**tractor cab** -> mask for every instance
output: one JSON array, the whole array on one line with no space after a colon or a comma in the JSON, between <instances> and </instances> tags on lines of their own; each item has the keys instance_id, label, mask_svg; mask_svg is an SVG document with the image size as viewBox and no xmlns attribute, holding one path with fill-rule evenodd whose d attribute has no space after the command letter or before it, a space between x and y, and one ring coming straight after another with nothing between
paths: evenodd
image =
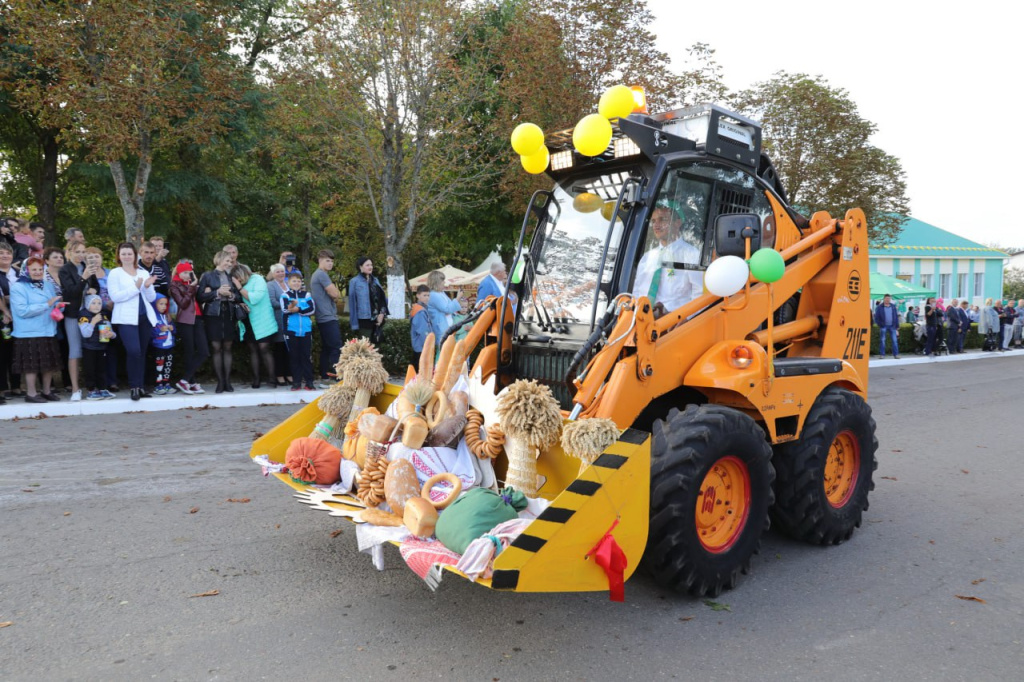
<instances>
[{"instance_id":1,"label":"tractor cab","mask_svg":"<svg viewBox=\"0 0 1024 682\"><path fill-rule=\"evenodd\" d=\"M570 130L548 135L546 142L552 159L548 174L556 181L553 190L535 194L528 210L521 237L532 231L530 248L520 248L512 269L511 288L523 303L516 309L511 363L499 368L503 375L536 379L550 387L565 409L571 406L570 374L590 357L576 357L586 341L600 327L612 301L621 293L650 298L657 317L703 295L703 273L714 257L716 224L721 215L757 216L760 246L774 246L775 233L771 195L784 207L784 192L760 146L760 125L711 104L651 116L639 113L617 121L608 150L596 157L586 157L573 150Z\"/></svg>"}]
</instances>

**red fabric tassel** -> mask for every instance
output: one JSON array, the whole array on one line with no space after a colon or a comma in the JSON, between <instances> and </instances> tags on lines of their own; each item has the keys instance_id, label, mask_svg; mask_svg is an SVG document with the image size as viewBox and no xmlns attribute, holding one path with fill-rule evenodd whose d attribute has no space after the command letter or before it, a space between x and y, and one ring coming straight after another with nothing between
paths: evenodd
<instances>
[{"instance_id":1,"label":"red fabric tassel","mask_svg":"<svg viewBox=\"0 0 1024 682\"><path fill-rule=\"evenodd\" d=\"M627 557L614 538L612 532L619 523L618 518L612 525L593 549L588 553L587 557L593 555L598 566L603 568L608 578L609 584L609 596L611 601L624 602L624 572L627 565Z\"/></svg>"}]
</instances>

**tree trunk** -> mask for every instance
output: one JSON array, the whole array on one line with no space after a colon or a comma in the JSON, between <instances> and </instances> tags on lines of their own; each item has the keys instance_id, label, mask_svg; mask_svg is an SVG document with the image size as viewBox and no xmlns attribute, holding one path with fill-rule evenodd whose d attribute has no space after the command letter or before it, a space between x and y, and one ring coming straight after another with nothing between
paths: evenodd
<instances>
[{"instance_id":1,"label":"tree trunk","mask_svg":"<svg viewBox=\"0 0 1024 682\"><path fill-rule=\"evenodd\" d=\"M138 162L133 189L129 192L121 161L110 161L109 165L115 185L116 191L124 213L126 241L131 242L138 248L144 240L144 207L148 181L152 167L152 159L150 149L150 134L145 131L140 133Z\"/></svg>"},{"instance_id":2,"label":"tree trunk","mask_svg":"<svg viewBox=\"0 0 1024 682\"><path fill-rule=\"evenodd\" d=\"M390 238L392 233L387 236L385 244L387 258L386 271L389 317L393 319L406 319L406 281L404 267L399 246L396 240Z\"/></svg>"},{"instance_id":3,"label":"tree trunk","mask_svg":"<svg viewBox=\"0 0 1024 682\"><path fill-rule=\"evenodd\" d=\"M58 173L58 165L59 149L55 131L47 129L43 131L40 141L43 153L43 163L36 189L35 197L38 221L44 225L50 238L46 241L56 244L60 242L57 237L56 212L56 189Z\"/></svg>"}]
</instances>

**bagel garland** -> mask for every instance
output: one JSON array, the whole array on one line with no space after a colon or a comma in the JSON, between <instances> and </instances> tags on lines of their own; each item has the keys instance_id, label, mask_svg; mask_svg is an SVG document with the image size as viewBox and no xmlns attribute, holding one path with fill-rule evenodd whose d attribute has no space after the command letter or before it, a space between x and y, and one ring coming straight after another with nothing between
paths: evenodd
<instances>
[{"instance_id":1,"label":"bagel garland","mask_svg":"<svg viewBox=\"0 0 1024 682\"><path fill-rule=\"evenodd\" d=\"M494 424L486 428L486 439L481 439L480 430L483 425L484 418L481 412L471 408L466 415L467 422L464 433L466 444L470 451L480 459L494 459L502 452L505 442L505 435L498 424Z\"/></svg>"}]
</instances>

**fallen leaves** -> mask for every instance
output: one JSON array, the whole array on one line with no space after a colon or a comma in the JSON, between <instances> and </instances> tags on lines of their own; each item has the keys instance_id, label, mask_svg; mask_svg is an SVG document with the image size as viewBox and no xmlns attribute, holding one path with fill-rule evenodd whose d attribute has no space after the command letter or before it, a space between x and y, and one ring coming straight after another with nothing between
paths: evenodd
<instances>
[{"instance_id":1,"label":"fallen leaves","mask_svg":"<svg viewBox=\"0 0 1024 682\"><path fill-rule=\"evenodd\" d=\"M199 511L199 507L194 507L189 510L190 515L191 514L194 514L198 512Z\"/></svg>"},{"instance_id":2,"label":"fallen leaves","mask_svg":"<svg viewBox=\"0 0 1024 682\"><path fill-rule=\"evenodd\" d=\"M227 502L232 503L248 503L251 501L250 498L245 497L247 498L229 498L228 497Z\"/></svg>"},{"instance_id":3,"label":"fallen leaves","mask_svg":"<svg viewBox=\"0 0 1024 682\"><path fill-rule=\"evenodd\" d=\"M680 622L686 622L694 620L695 616L686 616L678 618Z\"/></svg>"},{"instance_id":4,"label":"fallen leaves","mask_svg":"<svg viewBox=\"0 0 1024 682\"><path fill-rule=\"evenodd\" d=\"M336 530L331 532L330 535L331 538L335 538L344 533L344 529L338 529Z\"/></svg>"},{"instance_id":5,"label":"fallen leaves","mask_svg":"<svg viewBox=\"0 0 1024 682\"><path fill-rule=\"evenodd\" d=\"M4 622L0 622L0 628L4 628L14 625L13 621L6 621Z\"/></svg>"},{"instance_id":6,"label":"fallen leaves","mask_svg":"<svg viewBox=\"0 0 1024 682\"><path fill-rule=\"evenodd\" d=\"M973 585L977 585L986 581L986 578L980 578L978 579L972 580L971 583Z\"/></svg>"},{"instance_id":7,"label":"fallen leaves","mask_svg":"<svg viewBox=\"0 0 1024 682\"><path fill-rule=\"evenodd\" d=\"M190 595L190 598L204 597L208 597L215 596L219 595L219 590L214 589L204 592L196 594Z\"/></svg>"},{"instance_id":8,"label":"fallen leaves","mask_svg":"<svg viewBox=\"0 0 1024 682\"><path fill-rule=\"evenodd\" d=\"M986 600L977 597L971 596L962 595L956 594L955 597L962 600L980 603L983 604L987 604Z\"/></svg>"},{"instance_id":9,"label":"fallen leaves","mask_svg":"<svg viewBox=\"0 0 1024 682\"><path fill-rule=\"evenodd\" d=\"M886 480L897 481L899 480L895 477L887 476L882 476L881 478Z\"/></svg>"},{"instance_id":10,"label":"fallen leaves","mask_svg":"<svg viewBox=\"0 0 1024 682\"><path fill-rule=\"evenodd\" d=\"M960 469L961 473L965 474L969 474L969 470L965 469Z\"/></svg>"},{"instance_id":11,"label":"fallen leaves","mask_svg":"<svg viewBox=\"0 0 1024 682\"><path fill-rule=\"evenodd\" d=\"M172 500L172 497L169 495L165 495L163 499L163 502L168 502Z\"/></svg>"},{"instance_id":12,"label":"fallen leaves","mask_svg":"<svg viewBox=\"0 0 1024 682\"><path fill-rule=\"evenodd\" d=\"M727 611L731 612L731 607L727 604L716 602L712 600L708 599L704 599L703 603L714 611Z\"/></svg>"}]
</instances>

